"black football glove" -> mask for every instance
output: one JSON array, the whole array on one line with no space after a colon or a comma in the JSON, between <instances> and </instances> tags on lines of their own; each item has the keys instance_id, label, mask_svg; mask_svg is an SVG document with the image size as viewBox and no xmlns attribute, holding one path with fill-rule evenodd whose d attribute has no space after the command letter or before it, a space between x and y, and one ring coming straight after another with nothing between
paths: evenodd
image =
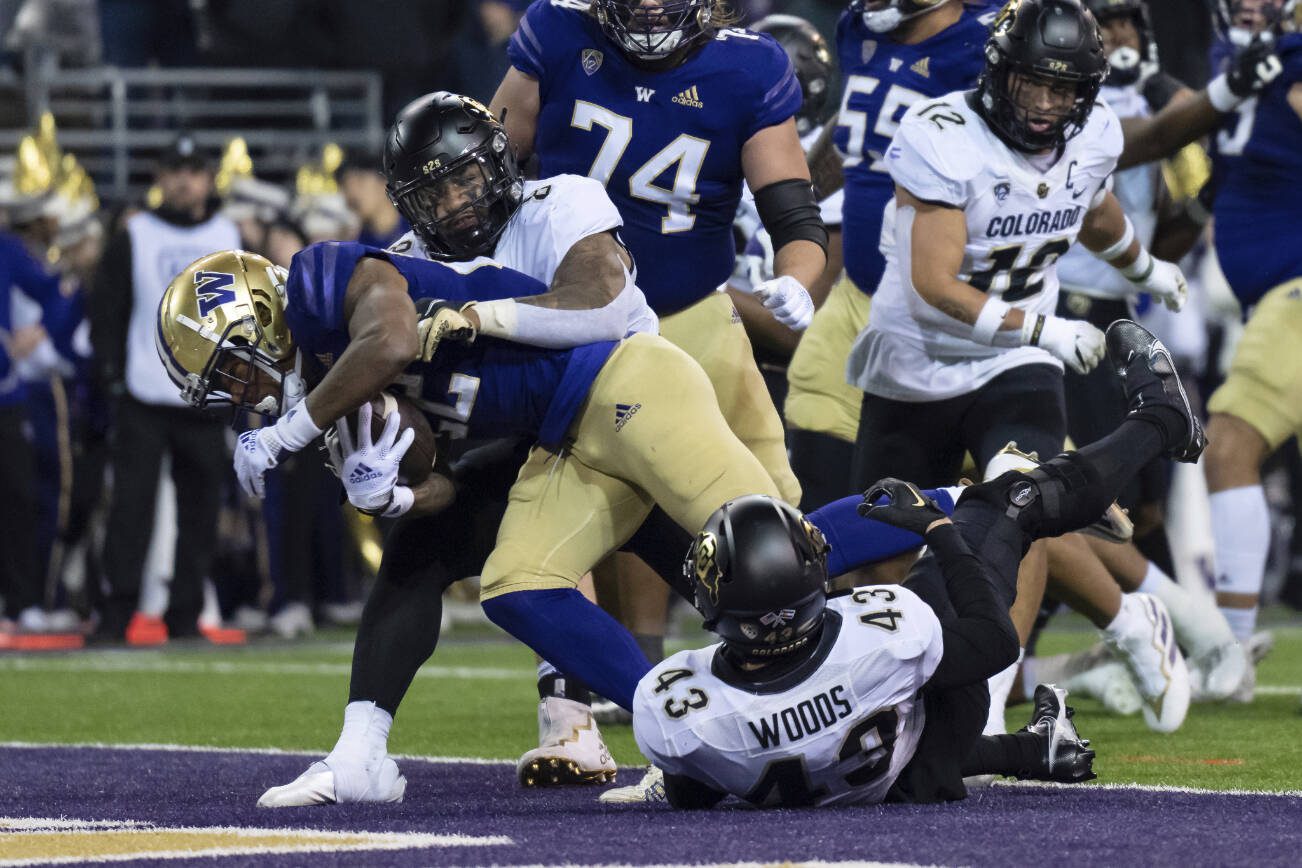
<instances>
[{"instance_id":1,"label":"black football glove","mask_svg":"<svg viewBox=\"0 0 1302 868\"><path fill-rule=\"evenodd\" d=\"M890 477L880 480L864 493L863 502L858 505L857 510L860 515L923 536L929 525L938 520L949 517L932 498L925 496L914 484ZM884 498L884 503L875 503Z\"/></svg>"},{"instance_id":2,"label":"black football glove","mask_svg":"<svg viewBox=\"0 0 1302 868\"><path fill-rule=\"evenodd\" d=\"M415 302L418 318L417 328L420 347L420 359L427 362L432 361L439 345L444 340L472 343L477 335L477 330L470 321L453 304L441 299L423 298Z\"/></svg>"},{"instance_id":3,"label":"black football glove","mask_svg":"<svg viewBox=\"0 0 1302 868\"><path fill-rule=\"evenodd\" d=\"M1259 34L1241 51L1232 60L1226 74L1226 82L1231 92L1242 99L1259 92L1274 80L1282 71L1282 64L1275 52L1275 43L1264 34Z\"/></svg>"}]
</instances>

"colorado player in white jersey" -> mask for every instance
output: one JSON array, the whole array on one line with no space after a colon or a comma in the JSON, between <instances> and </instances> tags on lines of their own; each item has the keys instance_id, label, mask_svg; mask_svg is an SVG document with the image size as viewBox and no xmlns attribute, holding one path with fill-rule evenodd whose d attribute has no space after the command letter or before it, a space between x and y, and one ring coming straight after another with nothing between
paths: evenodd
<instances>
[{"instance_id":1,"label":"colorado player in white jersey","mask_svg":"<svg viewBox=\"0 0 1302 868\"><path fill-rule=\"evenodd\" d=\"M868 586L827 601L826 544L794 508L756 496L724 504L698 536L683 568L694 580L697 606L722 643L669 657L640 680L634 702L634 733L640 748L664 775L663 795L677 808L711 807L730 794L760 805L828 805L890 801L935 802L964 798L963 774L993 773L1070 782L1090 779L1093 753L1078 737L1062 690L1041 686L1030 725L1012 735L980 736L989 700L984 679L1017 656L1017 634L1006 612L1014 597L1018 564L1033 540L1080 528L1106 506L1107 498L1153 456L1197 452L1204 439L1165 348L1151 334L1131 321L1119 321L1108 329L1108 353L1124 387L1131 410L1115 433L1078 453L1065 454L1030 472L1012 471L964 491L951 521L913 485L896 479L882 479L865 494L862 515L925 535L930 552L914 565L905 584Z\"/></svg>"}]
</instances>

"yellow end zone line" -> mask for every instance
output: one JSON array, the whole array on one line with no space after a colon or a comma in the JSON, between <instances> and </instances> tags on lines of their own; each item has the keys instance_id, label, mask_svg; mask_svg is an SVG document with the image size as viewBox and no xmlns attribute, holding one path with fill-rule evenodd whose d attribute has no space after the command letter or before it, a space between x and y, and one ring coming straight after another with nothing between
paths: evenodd
<instances>
[{"instance_id":1,"label":"yellow end zone line","mask_svg":"<svg viewBox=\"0 0 1302 868\"><path fill-rule=\"evenodd\" d=\"M144 859L166 859L304 853L337 853L378 850L402 850L451 847L513 846L511 837L496 835L479 836L435 833L350 831L291 828L158 826L128 822L115 826L90 822L77 829L76 821L50 820L45 828L39 828L40 818L0 818L0 868L47 864L136 861ZM14 825L22 828L7 832Z\"/></svg>"},{"instance_id":2,"label":"yellow end zone line","mask_svg":"<svg viewBox=\"0 0 1302 868\"><path fill-rule=\"evenodd\" d=\"M149 743L123 744L97 743L43 743L16 741L0 741L0 749L87 749L102 750L231 753L276 756L300 756L310 758L321 758L325 752L320 750L271 748L263 747L248 748ZM1289 798L1302 798L1302 790L1275 791L1244 789L1219 789L1165 785L1118 783L1063 784L1048 782L1022 781L996 781L992 786L1035 786L1053 788L1131 791L1209 795L1271 796ZM390 754L397 761L436 764L454 764L515 767L517 759L470 757L457 757L407 754Z\"/></svg>"}]
</instances>

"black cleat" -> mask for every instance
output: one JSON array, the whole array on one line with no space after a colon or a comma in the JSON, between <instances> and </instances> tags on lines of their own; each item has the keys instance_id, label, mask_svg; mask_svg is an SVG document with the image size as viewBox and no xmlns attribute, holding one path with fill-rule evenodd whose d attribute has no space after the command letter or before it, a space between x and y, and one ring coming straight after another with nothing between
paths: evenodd
<instances>
[{"instance_id":1,"label":"black cleat","mask_svg":"<svg viewBox=\"0 0 1302 868\"><path fill-rule=\"evenodd\" d=\"M1113 322L1106 331L1107 352L1114 368L1121 380L1131 411L1158 405L1170 406L1185 417L1188 431L1182 442L1171 444L1168 457L1181 462L1195 463L1205 448L1207 442L1204 430L1193 410L1179 377L1169 350L1150 332L1135 322L1122 319Z\"/></svg>"},{"instance_id":2,"label":"black cleat","mask_svg":"<svg viewBox=\"0 0 1302 868\"><path fill-rule=\"evenodd\" d=\"M1089 748L1089 740L1081 739L1072 720L1075 710L1065 704L1067 692L1055 685L1037 685L1034 696L1034 708L1030 723L1020 731L1041 736L1044 741L1044 754L1041 767L1020 772L1017 776L1022 780L1040 780L1067 783L1078 783L1096 779L1091 766L1096 753Z\"/></svg>"}]
</instances>

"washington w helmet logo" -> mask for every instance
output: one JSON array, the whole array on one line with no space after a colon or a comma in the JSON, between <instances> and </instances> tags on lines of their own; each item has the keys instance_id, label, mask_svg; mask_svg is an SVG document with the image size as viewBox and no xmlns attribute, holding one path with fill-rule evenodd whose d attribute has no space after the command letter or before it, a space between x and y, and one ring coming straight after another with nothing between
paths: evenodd
<instances>
[{"instance_id":1,"label":"washington w helmet logo","mask_svg":"<svg viewBox=\"0 0 1302 868\"><path fill-rule=\"evenodd\" d=\"M213 309L223 304L234 302L236 297L233 289L234 275L229 273L200 271L193 276L198 304L198 312L200 317L207 317Z\"/></svg>"}]
</instances>

